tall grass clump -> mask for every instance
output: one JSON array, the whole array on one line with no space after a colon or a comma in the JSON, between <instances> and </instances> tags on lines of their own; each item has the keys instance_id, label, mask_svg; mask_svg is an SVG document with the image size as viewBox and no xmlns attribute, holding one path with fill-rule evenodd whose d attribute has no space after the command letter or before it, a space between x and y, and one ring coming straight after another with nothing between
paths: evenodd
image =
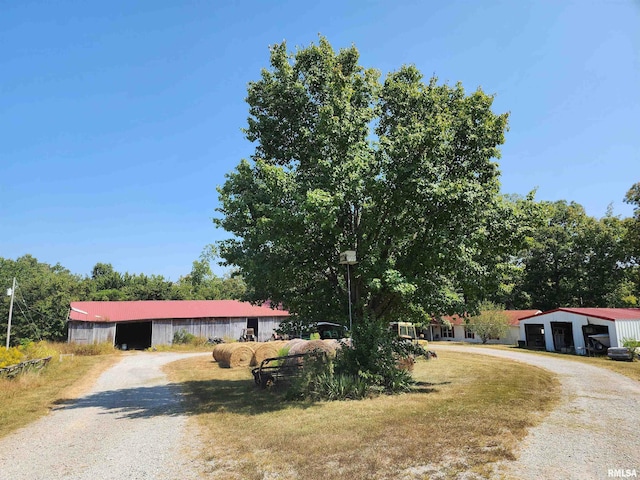
<instances>
[{"instance_id":1,"label":"tall grass clump","mask_svg":"<svg viewBox=\"0 0 640 480\"><path fill-rule=\"evenodd\" d=\"M89 356L113 354L117 350L111 342L102 342L100 343L81 344L77 343L60 343L55 345L55 348L62 354L72 354L82 356Z\"/></svg>"}]
</instances>

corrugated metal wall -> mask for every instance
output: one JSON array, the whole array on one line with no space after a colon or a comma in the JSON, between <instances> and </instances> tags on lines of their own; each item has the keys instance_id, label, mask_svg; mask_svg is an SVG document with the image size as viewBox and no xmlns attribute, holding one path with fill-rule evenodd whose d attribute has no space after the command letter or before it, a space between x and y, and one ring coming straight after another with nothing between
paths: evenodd
<instances>
[{"instance_id":1,"label":"corrugated metal wall","mask_svg":"<svg viewBox=\"0 0 640 480\"><path fill-rule=\"evenodd\" d=\"M615 324L617 336L617 346L622 346L625 339L629 339L640 340L640 320L616 320Z\"/></svg>"}]
</instances>

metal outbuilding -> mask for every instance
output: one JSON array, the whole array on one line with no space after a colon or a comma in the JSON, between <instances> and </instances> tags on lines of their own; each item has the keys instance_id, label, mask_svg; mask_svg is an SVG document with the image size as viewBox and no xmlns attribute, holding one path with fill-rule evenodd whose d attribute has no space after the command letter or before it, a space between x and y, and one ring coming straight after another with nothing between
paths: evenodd
<instances>
[{"instance_id":1,"label":"metal outbuilding","mask_svg":"<svg viewBox=\"0 0 640 480\"><path fill-rule=\"evenodd\" d=\"M199 337L209 338L216 337L234 339L240 338L244 328L253 328L259 341L267 340L284 319L290 314L286 311L233 300L184 300L182 301L88 301L71 303L68 318L68 341L78 343L92 343L111 342L119 347L136 348L149 348L157 345L172 344L175 333L183 331Z\"/></svg>"},{"instance_id":2,"label":"metal outbuilding","mask_svg":"<svg viewBox=\"0 0 640 480\"><path fill-rule=\"evenodd\" d=\"M585 355L598 343L593 340L599 338L606 338L609 347L620 347L625 339L640 340L640 308L558 308L532 317L522 318L520 322L520 340L524 342L527 347L540 349L554 352L575 353Z\"/></svg>"}]
</instances>

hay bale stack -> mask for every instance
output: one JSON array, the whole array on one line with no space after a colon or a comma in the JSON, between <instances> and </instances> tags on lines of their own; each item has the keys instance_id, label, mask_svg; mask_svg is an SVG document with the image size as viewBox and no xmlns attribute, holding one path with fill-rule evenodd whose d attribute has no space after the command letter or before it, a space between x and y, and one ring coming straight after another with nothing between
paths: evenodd
<instances>
[{"instance_id":1,"label":"hay bale stack","mask_svg":"<svg viewBox=\"0 0 640 480\"><path fill-rule=\"evenodd\" d=\"M285 346L289 351L290 354L292 354L291 349L295 347L295 345L306 342L307 341L299 338L295 338L288 341L287 342Z\"/></svg>"},{"instance_id":2,"label":"hay bale stack","mask_svg":"<svg viewBox=\"0 0 640 480\"><path fill-rule=\"evenodd\" d=\"M261 362L267 358L277 357L280 350L284 348L288 342L286 341L271 341L260 344L255 350L252 365L260 365Z\"/></svg>"},{"instance_id":3,"label":"hay bale stack","mask_svg":"<svg viewBox=\"0 0 640 480\"><path fill-rule=\"evenodd\" d=\"M228 368L243 367L250 366L254 355L254 349L258 346L253 342L238 342L236 343L220 344L215 347L213 353L214 358L220 366Z\"/></svg>"},{"instance_id":4,"label":"hay bale stack","mask_svg":"<svg viewBox=\"0 0 640 480\"><path fill-rule=\"evenodd\" d=\"M310 340L294 344L291 348L289 352L291 354L302 354L317 351L325 352L331 356L335 354L335 348L332 344L328 343L323 340Z\"/></svg>"}]
</instances>

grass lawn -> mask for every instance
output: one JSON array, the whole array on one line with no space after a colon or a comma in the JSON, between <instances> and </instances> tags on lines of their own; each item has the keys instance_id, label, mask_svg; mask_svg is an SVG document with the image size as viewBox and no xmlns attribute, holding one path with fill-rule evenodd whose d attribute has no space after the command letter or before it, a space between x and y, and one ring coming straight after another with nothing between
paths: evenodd
<instances>
[{"instance_id":1,"label":"grass lawn","mask_svg":"<svg viewBox=\"0 0 640 480\"><path fill-rule=\"evenodd\" d=\"M415 366L414 377L418 382L413 393L354 401L328 402L283 402L281 392L262 390L254 386L249 369L222 369L209 358L194 358L172 363L166 367L172 381L184 383L186 410L194 416L200 427L204 449L202 455L208 466L207 475L213 478L238 479L261 479L265 478L322 480L347 479L431 478L438 472L444 478L454 478L458 473L470 471L487 478L494 478L494 462L512 459L519 440L525 436L527 428L539 422L543 416L557 401L559 384L550 372L534 367L489 357L442 351L437 360L421 360Z\"/></svg>"},{"instance_id":2,"label":"grass lawn","mask_svg":"<svg viewBox=\"0 0 640 480\"><path fill-rule=\"evenodd\" d=\"M61 357L56 355L43 370L36 372L27 372L12 379L0 378L0 438L47 414L58 400L77 397L89 388L98 375L120 358L118 354L103 355L82 356L78 355Z\"/></svg>"}]
</instances>

